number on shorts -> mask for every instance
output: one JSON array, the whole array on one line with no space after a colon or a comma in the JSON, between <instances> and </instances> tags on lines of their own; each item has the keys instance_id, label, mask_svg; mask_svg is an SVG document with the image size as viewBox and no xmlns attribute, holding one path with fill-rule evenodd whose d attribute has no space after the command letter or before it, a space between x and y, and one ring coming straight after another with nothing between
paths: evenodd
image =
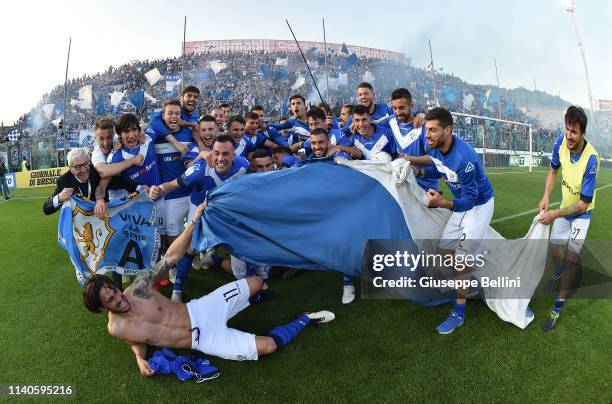
<instances>
[{"instance_id":1,"label":"number on shorts","mask_svg":"<svg viewBox=\"0 0 612 404\"><path fill-rule=\"evenodd\" d=\"M234 288L224 293L223 294L224 297L226 302L227 302L234 297L238 296L238 289L236 288Z\"/></svg>"},{"instance_id":2,"label":"number on shorts","mask_svg":"<svg viewBox=\"0 0 612 404\"><path fill-rule=\"evenodd\" d=\"M573 228L572 230L572 234L570 238L575 241L579 234L581 229L579 228Z\"/></svg>"}]
</instances>

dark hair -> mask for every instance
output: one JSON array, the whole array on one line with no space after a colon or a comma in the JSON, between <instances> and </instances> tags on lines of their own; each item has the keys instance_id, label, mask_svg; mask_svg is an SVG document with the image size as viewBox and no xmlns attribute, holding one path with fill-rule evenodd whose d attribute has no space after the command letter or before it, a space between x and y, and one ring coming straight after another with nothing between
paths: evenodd
<instances>
[{"instance_id":1,"label":"dark hair","mask_svg":"<svg viewBox=\"0 0 612 404\"><path fill-rule=\"evenodd\" d=\"M273 154L278 154L280 153L285 154L292 155L292 151L289 147L281 145L279 145L273 150Z\"/></svg>"},{"instance_id":2,"label":"dark hair","mask_svg":"<svg viewBox=\"0 0 612 404\"><path fill-rule=\"evenodd\" d=\"M367 88L374 92L373 86L370 83L366 82L362 82L358 85L357 89L362 88Z\"/></svg>"},{"instance_id":3,"label":"dark hair","mask_svg":"<svg viewBox=\"0 0 612 404\"><path fill-rule=\"evenodd\" d=\"M316 119L325 122L327 117L326 113L322 108L316 107L312 107L308 110L307 115L307 117L310 118Z\"/></svg>"},{"instance_id":4,"label":"dark hair","mask_svg":"<svg viewBox=\"0 0 612 404\"><path fill-rule=\"evenodd\" d=\"M254 120L258 121L259 119L259 115L254 112L250 111L245 114L244 118L245 122L247 120Z\"/></svg>"},{"instance_id":5,"label":"dark hair","mask_svg":"<svg viewBox=\"0 0 612 404\"><path fill-rule=\"evenodd\" d=\"M341 107L343 108L348 108L350 110L350 114L354 113L353 112L354 106L351 104L346 104Z\"/></svg>"},{"instance_id":6,"label":"dark hair","mask_svg":"<svg viewBox=\"0 0 612 404\"><path fill-rule=\"evenodd\" d=\"M305 99L302 95L298 94L294 94L289 98L289 102L290 104L293 99L301 99L304 104L305 104Z\"/></svg>"},{"instance_id":7,"label":"dark hair","mask_svg":"<svg viewBox=\"0 0 612 404\"><path fill-rule=\"evenodd\" d=\"M116 119L115 124L115 131L117 135L121 135L122 132L126 132L133 128L137 128L140 132L140 126L139 121L135 114L127 113L122 115Z\"/></svg>"},{"instance_id":8,"label":"dark hair","mask_svg":"<svg viewBox=\"0 0 612 404\"><path fill-rule=\"evenodd\" d=\"M259 105L253 105L255 106L251 107L249 111L251 112L256 111L265 111L263 106Z\"/></svg>"},{"instance_id":9,"label":"dark hair","mask_svg":"<svg viewBox=\"0 0 612 404\"><path fill-rule=\"evenodd\" d=\"M258 158L270 157L270 155L269 151L264 149L259 148L255 150L254 150L251 157L251 160Z\"/></svg>"},{"instance_id":10,"label":"dark hair","mask_svg":"<svg viewBox=\"0 0 612 404\"><path fill-rule=\"evenodd\" d=\"M220 105L219 104L219 108L231 108L231 107L228 103L224 103Z\"/></svg>"},{"instance_id":11,"label":"dark hair","mask_svg":"<svg viewBox=\"0 0 612 404\"><path fill-rule=\"evenodd\" d=\"M366 115L364 114L370 115L369 110L368 108L363 105L356 105L353 109L352 114L355 115Z\"/></svg>"},{"instance_id":12,"label":"dark hair","mask_svg":"<svg viewBox=\"0 0 612 404\"><path fill-rule=\"evenodd\" d=\"M568 108L564 117L566 125L571 125L578 124L580 128L581 134L583 134L586 132L587 122L587 117L584 111L581 107L575 106L572 105Z\"/></svg>"},{"instance_id":13,"label":"dark hair","mask_svg":"<svg viewBox=\"0 0 612 404\"><path fill-rule=\"evenodd\" d=\"M326 102L321 102L318 107L324 110L327 116L328 115L333 115L332 109L330 105Z\"/></svg>"},{"instance_id":14,"label":"dark hair","mask_svg":"<svg viewBox=\"0 0 612 404\"><path fill-rule=\"evenodd\" d=\"M410 91L405 88L398 88L393 91L391 95L391 100L404 99L408 100L409 103L413 102L412 101L412 97Z\"/></svg>"},{"instance_id":15,"label":"dark hair","mask_svg":"<svg viewBox=\"0 0 612 404\"><path fill-rule=\"evenodd\" d=\"M443 108L439 107L435 107L428 112L425 117L425 121L438 120L441 127L445 128L449 126L453 126L453 118L450 112Z\"/></svg>"},{"instance_id":16,"label":"dark hair","mask_svg":"<svg viewBox=\"0 0 612 404\"><path fill-rule=\"evenodd\" d=\"M97 120L96 121L94 125L94 131L100 129L104 130L108 129L112 129L114 128L114 124L111 118L107 117L104 117Z\"/></svg>"},{"instance_id":17,"label":"dark hair","mask_svg":"<svg viewBox=\"0 0 612 404\"><path fill-rule=\"evenodd\" d=\"M214 117L210 115L203 115L199 120L199 122L211 122L216 124L216 121Z\"/></svg>"},{"instance_id":18,"label":"dark hair","mask_svg":"<svg viewBox=\"0 0 612 404\"><path fill-rule=\"evenodd\" d=\"M223 133L216 136L213 142L213 145L218 142L220 143L224 143L229 142L233 145L235 145L235 143L233 137L227 134Z\"/></svg>"},{"instance_id":19,"label":"dark hair","mask_svg":"<svg viewBox=\"0 0 612 404\"><path fill-rule=\"evenodd\" d=\"M313 130L310 135L324 135L328 138L329 138L328 133L328 131L324 128L317 128Z\"/></svg>"},{"instance_id":20,"label":"dark hair","mask_svg":"<svg viewBox=\"0 0 612 404\"><path fill-rule=\"evenodd\" d=\"M244 125L246 124L246 123L243 117L239 115L232 115L229 119L227 123L227 128L229 128L233 122L238 122Z\"/></svg>"},{"instance_id":21,"label":"dark hair","mask_svg":"<svg viewBox=\"0 0 612 404\"><path fill-rule=\"evenodd\" d=\"M199 95L200 94L200 90L196 87L192 85L191 85L183 88L181 92L181 97L188 93L195 93Z\"/></svg>"},{"instance_id":22,"label":"dark hair","mask_svg":"<svg viewBox=\"0 0 612 404\"><path fill-rule=\"evenodd\" d=\"M83 297L83 302L86 308L93 313L97 313L101 312L103 305L100 299L100 292L103 287L109 287L114 289L118 288L116 286L110 278L104 275L99 275L93 274L86 282L82 291Z\"/></svg>"},{"instance_id":23,"label":"dark hair","mask_svg":"<svg viewBox=\"0 0 612 404\"><path fill-rule=\"evenodd\" d=\"M164 101L162 105L162 113L165 113L166 107L172 105L176 106L181 107L181 104L179 100L166 100L168 101Z\"/></svg>"}]
</instances>

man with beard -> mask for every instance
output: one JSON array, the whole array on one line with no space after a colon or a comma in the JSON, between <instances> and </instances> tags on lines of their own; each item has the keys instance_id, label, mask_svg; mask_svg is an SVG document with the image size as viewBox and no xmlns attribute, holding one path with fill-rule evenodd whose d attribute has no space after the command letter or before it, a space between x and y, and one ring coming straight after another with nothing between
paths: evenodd
<instances>
[{"instance_id":1,"label":"man with beard","mask_svg":"<svg viewBox=\"0 0 612 404\"><path fill-rule=\"evenodd\" d=\"M424 169L418 169L416 176L422 178L442 178L455 198L451 200L443 198L441 193L434 189L429 189L426 195L427 205L433 208L449 209L452 213L447 222L440 238L439 248L443 254L453 253L457 256L477 255L481 253L481 243L486 237L494 209L494 194L493 189L486 176L479 157L471 145L452 134L453 120L451 113L445 109L437 107L428 112L425 119L427 145L426 152L433 165ZM446 320L435 329L441 334L449 334L464 323L464 313L468 289L458 288L456 294L456 305ZM460 268L457 275L459 279L469 279L469 269ZM533 315L529 310L527 315ZM411 157L405 157L410 161Z\"/></svg>"},{"instance_id":2,"label":"man with beard","mask_svg":"<svg viewBox=\"0 0 612 404\"><path fill-rule=\"evenodd\" d=\"M192 166L176 179L162 184L158 187L151 187L150 196L156 200L177 189L182 189L191 191L189 215L190 221L196 209L206 198L207 193L223 183L246 173L250 167L248 161L242 157L236 157L233 139L228 135L218 135L214 140L212 153L209 158L211 165L205 160L199 159L195 160ZM178 262L176 266L176 278L172 295L172 302L181 302L183 283L192 265L194 256L191 247L184 256Z\"/></svg>"},{"instance_id":3,"label":"man with beard","mask_svg":"<svg viewBox=\"0 0 612 404\"><path fill-rule=\"evenodd\" d=\"M411 93L406 88L398 88L392 92L391 99L393 114L382 121L381 125L389 128L392 131L394 148L393 153L402 156L426 156L425 149L427 141L425 136L426 132L425 126L415 126L416 120L412 113L413 105ZM416 178L417 184L426 192L430 189L438 190L438 179L432 179ZM423 167L415 165L415 169Z\"/></svg>"},{"instance_id":4,"label":"man with beard","mask_svg":"<svg viewBox=\"0 0 612 404\"><path fill-rule=\"evenodd\" d=\"M264 282L258 277L249 277L222 286L208 295L185 304L172 302L153 288L153 284L166 275L168 271L185 253L191 244L194 222L199 221L205 206L205 202L198 207L193 219L153 270L144 270L123 293L105 275L92 275L83 288L83 302L87 309L95 313L108 311L108 333L128 343L135 355L137 364L142 375L151 376L153 372L146 358L148 345L172 348L195 349L206 354L232 360L257 360L259 356L272 353L288 344L310 324L331 322L335 317L330 311L303 314L287 325L276 327L266 336L258 336L227 327L227 321L247 307L251 296L259 292Z\"/></svg>"},{"instance_id":5,"label":"man with beard","mask_svg":"<svg viewBox=\"0 0 612 404\"><path fill-rule=\"evenodd\" d=\"M550 248L553 261L553 280L562 279L559 293L544 325L544 331L552 330L556 325L562 308L571 291L575 287L574 282L578 257L584 243L590 223L592 212L595 206L595 189L599 165L597 151L585 138L588 117L580 107L570 106L565 113L565 135L559 136L553 148L551 166L546 181L545 190L539 208L543 212L538 220L544 224L553 223L550 239ZM559 209L549 210L550 205L549 198L554 186L559 167L562 173L562 201ZM563 261L563 247L567 243L566 259Z\"/></svg>"}]
</instances>

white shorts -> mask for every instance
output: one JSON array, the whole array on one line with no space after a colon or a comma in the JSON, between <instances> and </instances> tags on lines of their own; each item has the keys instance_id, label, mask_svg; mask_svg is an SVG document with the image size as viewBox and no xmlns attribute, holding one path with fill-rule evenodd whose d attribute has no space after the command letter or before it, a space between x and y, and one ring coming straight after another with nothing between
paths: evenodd
<instances>
[{"instance_id":1,"label":"white shorts","mask_svg":"<svg viewBox=\"0 0 612 404\"><path fill-rule=\"evenodd\" d=\"M154 201L154 204L157 211L157 218L156 225L155 225L157 230L160 235L166 235L165 226L165 222L164 218L165 214L165 202L163 197L161 197Z\"/></svg>"},{"instance_id":2,"label":"white shorts","mask_svg":"<svg viewBox=\"0 0 612 404\"><path fill-rule=\"evenodd\" d=\"M246 278L247 274L247 265L251 265L254 270L256 275L261 277L263 280L267 279L270 267L268 266L262 266L248 263L233 256L230 256L231 265L232 271L236 279L241 279Z\"/></svg>"},{"instance_id":3,"label":"white shorts","mask_svg":"<svg viewBox=\"0 0 612 404\"><path fill-rule=\"evenodd\" d=\"M190 203L190 196L165 200L165 224L166 234L169 236L178 236L184 230L184 222L188 215Z\"/></svg>"},{"instance_id":4,"label":"white shorts","mask_svg":"<svg viewBox=\"0 0 612 404\"><path fill-rule=\"evenodd\" d=\"M213 355L224 359L235 360L258 360L255 335L227 327L227 321L245 308L249 306L249 289L246 279L241 279L222 286L211 293L199 299L194 299L187 304L192 330L192 348L209 355Z\"/></svg>"},{"instance_id":5,"label":"white shorts","mask_svg":"<svg viewBox=\"0 0 612 404\"><path fill-rule=\"evenodd\" d=\"M489 230L489 226L494 212L494 198L492 197L485 203L464 212L453 212L446 224L440 242L439 247L443 249L456 251L465 254L469 254L476 255L480 253L480 247L482 244L482 240L486 238Z\"/></svg>"},{"instance_id":6,"label":"white shorts","mask_svg":"<svg viewBox=\"0 0 612 404\"><path fill-rule=\"evenodd\" d=\"M590 223L590 218L581 218L570 220L563 218L556 218L553 224L550 236L550 243L557 245L563 245L568 244L568 249L576 253L580 252L583 246Z\"/></svg>"}]
</instances>

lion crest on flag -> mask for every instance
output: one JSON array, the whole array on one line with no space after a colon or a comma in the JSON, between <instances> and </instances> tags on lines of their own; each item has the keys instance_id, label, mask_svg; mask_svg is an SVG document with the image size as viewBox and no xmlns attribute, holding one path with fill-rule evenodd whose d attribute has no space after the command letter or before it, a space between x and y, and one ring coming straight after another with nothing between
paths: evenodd
<instances>
[{"instance_id":1,"label":"lion crest on flag","mask_svg":"<svg viewBox=\"0 0 612 404\"><path fill-rule=\"evenodd\" d=\"M92 212L86 212L77 206L73 211L73 226L74 238L78 247L80 260L84 263L91 272L95 273L104 256L105 251L110 239L115 231L110 225L108 217L103 220L97 219Z\"/></svg>"}]
</instances>

